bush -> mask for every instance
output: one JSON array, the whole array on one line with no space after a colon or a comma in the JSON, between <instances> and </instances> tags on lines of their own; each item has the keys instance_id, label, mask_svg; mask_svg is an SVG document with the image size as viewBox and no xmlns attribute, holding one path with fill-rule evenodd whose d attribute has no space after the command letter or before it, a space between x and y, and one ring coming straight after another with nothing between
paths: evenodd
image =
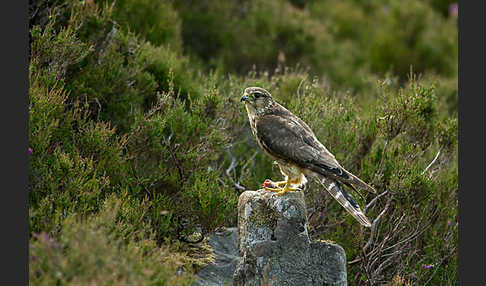
<instances>
[{"instance_id":1,"label":"bush","mask_svg":"<svg viewBox=\"0 0 486 286\"><path fill-rule=\"evenodd\" d=\"M117 229L122 229L126 226L116 220L117 214L120 209L121 201L115 197L110 197L105 203L101 212L95 216L85 219L72 215L65 219L60 236L52 237L45 232L35 233L30 241L29 262L29 281L34 285L55 285L60 284L85 285L89 284L122 285L191 285L193 277L186 273L180 275L176 272L181 269L185 258L182 253L176 254L165 247L161 248L157 247L155 241L149 238L137 237L135 232L127 235L128 244L117 234Z\"/></svg>"},{"instance_id":2,"label":"bush","mask_svg":"<svg viewBox=\"0 0 486 286\"><path fill-rule=\"evenodd\" d=\"M412 64L415 72L424 72L427 68L448 76L456 74L457 52L457 42L456 23L444 19L438 15L425 4L419 1L413 1L404 6L402 2L390 2L387 6L376 8L376 22L382 25L372 25L379 28L371 33L377 35L370 41L368 53L372 71L384 72L390 69L403 76L407 74Z\"/></svg>"},{"instance_id":3,"label":"bush","mask_svg":"<svg viewBox=\"0 0 486 286\"><path fill-rule=\"evenodd\" d=\"M336 57L351 50L341 51L342 47L334 42L326 26L309 16L308 12L294 7L285 1L274 0L270 1L249 1L239 4L226 1L216 1L209 5L206 1L192 2L178 2L176 7L180 14L183 21L182 32L185 46L189 52L193 52L212 67L219 67L228 72L237 72L241 74L245 74L253 70L273 72L280 67L287 66L294 67L298 65L311 68L313 74L326 75L340 84L347 75L340 71L346 69L346 65L338 61L348 57Z\"/></svg>"},{"instance_id":4,"label":"bush","mask_svg":"<svg viewBox=\"0 0 486 286\"><path fill-rule=\"evenodd\" d=\"M43 231L55 235L61 231L63 222L73 212L85 216L96 214L108 194L125 192L134 200L150 200L148 210L143 210L143 217L158 227L154 234L158 243L163 243L164 238L177 236L183 230L187 232L201 224L204 214L197 214L192 224L183 226L181 217L187 216L187 209L192 203L183 200L185 183L219 157L213 151L225 142L224 126L217 122L216 112L221 104L215 88L193 79L186 59L167 48L156 47L118 29L111 19L111 7L72 3L79 9L71 14L67 26L56 26L55 18L44 27L34 26L32 30L30 77L30 144L34 152L31 158L30 213L30 233ZM203 230L209 231L227 222L229 218L210 225ZM169 211L168 215L161 215L156 210Z\"/></svg>"},{"instance_id":5,"label":"bush","mask_svg":"<svg viewBox=\"0 0 486 286\"><path fill-rule=\"evenodd\" d=\"M131 31L141 36L146 40L157 46L167 46L176 51L181 51L182 47L181 31L181 21L177 13L172 6L171 2L166 0L162 1L158 1L140 0L136 1L130 0L119 0L115 1L108 1L114 4L114 8L113 17L117 22L122 23L123 27L127 31Z\"/></svg>"},{"instance_id":6,"label":"bush","mask_svg":"<svg viewBox=\"0 0 486 286\"><path fill-rule=\"evenodd\" d=\"M404 81L412 65L415 72L420 73L427 71L433 71L449 77L457 74L457 24L451 19L445 18L426 3L421 1L402 2L396 1L377 0L370 2L366 5L349 2L335 1L315 2L310 8L312 15L323 19L329 23L330 31L332 31L338 40L353 41L362 48L353 56L355 65L369 67L371 71L382 75L389 71L400 76Z\"/></svg>"},{"instance_id":7,"label":"bush","mask_svg":"<svg viewBox=\"0 0 486 286\"><path fill-rule=\"evenodd\" d=\"M58 230L63 219L67 214L75 212L87 214L97 210L101 203L105 192L111 191L110 184L120 184L124 182L123 176L124 165L118 139L114 135L114 131L108 124L101 122L95 123L87 119L88 109L78 102L73 103L73 109L66 104L68 95L60 83L52 88L41 87L37 76L31 76L29 113L30 145L33 150L31 158L29 203L30 209L30 230L34 232Z\"/></svg>"}]
</instances>

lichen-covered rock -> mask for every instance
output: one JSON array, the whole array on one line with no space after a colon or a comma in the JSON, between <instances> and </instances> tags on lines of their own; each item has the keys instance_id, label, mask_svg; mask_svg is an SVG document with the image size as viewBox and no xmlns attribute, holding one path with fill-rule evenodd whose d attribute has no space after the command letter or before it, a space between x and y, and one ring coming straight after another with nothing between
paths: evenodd
<instances>
[{"instance_id":1,"label":"lichen-covered rock","mask_svg":"<svg viewBox=\"0 0 486 286\"><path fill-rule=\"evenodd\" d=\"M346 260L345 252L341 246L325 242L310 242L307 230L307 218L304 197L302 192L290 192L280 196L274 196L272 192L261 191L247 191L240 195L238 206L238 245L240 258L233 276L233 285L347 285Z\"/></svg>"}]
</instances>

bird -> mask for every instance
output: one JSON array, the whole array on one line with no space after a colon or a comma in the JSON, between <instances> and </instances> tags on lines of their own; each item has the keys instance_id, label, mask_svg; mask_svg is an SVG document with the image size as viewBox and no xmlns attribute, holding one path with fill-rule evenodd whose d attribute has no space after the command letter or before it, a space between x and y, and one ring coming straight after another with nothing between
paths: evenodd
<instances>
[{"instance_id":1,"label":"bird","mask_svg":"<svg viewBox=\"0 0 486 286\"><path fill-rule=\"evenodd\" d=\"M274 192L276 196L281 196L288 192L297 191L308 182L306 176L316 180L362 225L366 227L372 227L370 222L352 196L344 189L343 184L357 192L355 185L376 195L376 190L356 176L342 167L333 154L319 141L314 133L304 121L274 100L270 92L260 87L246 87L240 100L245 105L252 133L258 144L264 151L278 166L285 180L274 182L266 179L263 185L266 190Z\"/></svg>"}]
</instances>

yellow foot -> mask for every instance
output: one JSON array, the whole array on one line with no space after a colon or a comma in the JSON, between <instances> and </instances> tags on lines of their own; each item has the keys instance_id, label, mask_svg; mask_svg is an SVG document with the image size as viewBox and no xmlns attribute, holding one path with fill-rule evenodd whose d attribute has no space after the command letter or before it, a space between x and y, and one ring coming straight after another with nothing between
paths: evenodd
<instances>
[{"instance_id":1,"label":"yellow foot","mask_svg":"<svg viewBox=\"0 0 486 286\"><path fill-rule=\"evenodd\" d=\"M280 187L275 188L267 187L265 185L264 189L268 191L275 192L279 193L283 191L283 188L278 188Z\"/></svg>"},{"instance_id":2,"label":"yellow foot","mask_svg":"<svg viewBox=\"0 0 486 286\"><path fill-rule=\"evenodd\" d=\"M292 188L288 185L290 184L286 184L284 188L280 191L273 195L278 196L279 196L284 194L288 192L300 191L300 189L298 188Z\"/></svg>"},{"instance_id":3,"label":"yellow foot","mask_svg":"<svg viewBox=\"0 0 486 286\"><path fill-rule=\"evenodd\" d=\"M264 188L266 190L274 192L280 192L284 189L280 187L279 188L279 184L277 184L281 182L274 182L268 179L266 179L262 185Z\"/></svg>"},{"instance_id":4,"label":"yellow foot","mask_svg":"<svg viewBox=\"0 0 486 286\"><path fill-rule=\"evenodd\" d=\"M272 183L280 187L281 186L286 184L288 182L286 181L277 181L279 182L274 182Z\"/></svg>"}]
</instances>

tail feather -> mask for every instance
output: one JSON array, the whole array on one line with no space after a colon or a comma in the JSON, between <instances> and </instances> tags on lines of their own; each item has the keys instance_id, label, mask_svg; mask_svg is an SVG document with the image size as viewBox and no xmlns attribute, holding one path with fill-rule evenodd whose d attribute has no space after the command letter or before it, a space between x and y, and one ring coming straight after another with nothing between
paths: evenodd
<instances>
[{"instance_id":1,"label":"tail feather","mask_svg":"<svg viewBox=\"0 0 486 286\"><path fill-rule=\"evenodd\" d=\"M355 201L351 195L344 189L340 183L332 179L324 178L323 176L318 175L317 179L337 201L362 225L366 227L371 227L371 224L369 220L364 214L361 210L359 206Z\"/></svg>"},{"instance_id":2,"label":"tail feather","mask_svg":"<svg viewBox=\"0 0 486 286\"><path fill-rule=\"evenodd\" d=\"M369 191L374 194L376 194L376 190L372 187L360 179L356 176L347 171L346 171L350 177L350 181L349 182L356 185L360 186L360 187Z\"/></svg>"},{"instance_id":3,"label":"tail feather","mask_svg":"<svg viewBox=\"0 0 486 286\"><path fill-rule=\"evenodd\" d=\"M337 180L347 184L354 184L362 188L371 192L372 193L376 194L376 190L368 184L366 183L350 172L346 170L337 163L336 162L337 166L330 166L324 163L320 162L312 162L312 166L313 166L312 170L324 176L331 176Z\"/></svg>"}]
</instances>

